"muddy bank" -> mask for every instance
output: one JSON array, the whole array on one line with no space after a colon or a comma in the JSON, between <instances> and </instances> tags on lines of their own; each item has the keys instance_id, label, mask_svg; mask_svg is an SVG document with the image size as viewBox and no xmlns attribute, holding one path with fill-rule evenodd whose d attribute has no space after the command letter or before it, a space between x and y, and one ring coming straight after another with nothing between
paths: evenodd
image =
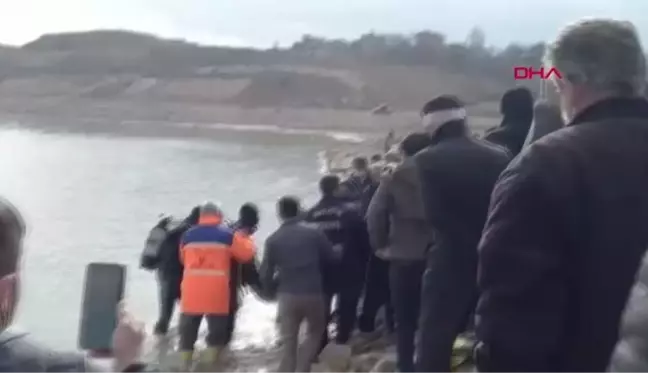
<instances>
[{"instance_id":1,"label":"muddy bank","mask_svg":"<svg viewBox=\"0 0 648 373\"><path fill-rule=\"evenodd\" d=\"M0 102L0 119L35 122L73 122L89 124L103 123L118 124L125 122L209 124L225 123L233 125L260 126L272 126L283 129L306 130L344 131L366 133L383 132L392 129L407 131L419 129L420 120L417 112L396 112L390 115L373 115L369 112L349 110L318 109L268 108L243 108L235 106L153 101L149 100L99 100L79 98L31 98L26 102L22 99L3 98ZM482 109L468 109L471 115L470 124L477 129L486 128L496 124L499 119L483 116Z\"/></svg>"}]
</instances>

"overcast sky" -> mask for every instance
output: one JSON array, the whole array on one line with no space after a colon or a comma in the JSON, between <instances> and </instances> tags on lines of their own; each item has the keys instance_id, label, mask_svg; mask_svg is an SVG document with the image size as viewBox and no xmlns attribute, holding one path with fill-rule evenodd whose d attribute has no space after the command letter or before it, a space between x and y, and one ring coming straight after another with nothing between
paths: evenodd
<instances>
[{"instance_id":1,"label":"overcast sky","mask_svg":"<svg viewBox=\"0 0 648 373\"><path fill-rule=\"evenodd\" d=\"M562 25L576 19L587 16L600 16L627 19L639 26L644 40L648 40L648 1L643 0L425 0L0 0L0 43L23 44L45 33L98 29L128 29L148 32L167 37L181 38L206 44L220 44L268 47L277 41L282 45L290 44L306 33L338 38L353 38L372 29L378 32L410 32L425 29L443 31L451 40L464 40L471 27L478 26L485 30L488 44L502 46L512 41L531 42L551 38Z\"/></svg>"}]
</instances>

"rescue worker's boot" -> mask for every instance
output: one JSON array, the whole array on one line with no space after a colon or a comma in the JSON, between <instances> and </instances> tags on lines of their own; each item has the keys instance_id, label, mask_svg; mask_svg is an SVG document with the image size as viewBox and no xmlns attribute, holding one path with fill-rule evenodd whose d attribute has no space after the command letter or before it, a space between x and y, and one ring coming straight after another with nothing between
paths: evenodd
<instances>
[{"instance_id":1,"label":"rescue worker's boot","mask_svg":"<svg viewBox=\"0 0 648 373\"><path fill-rule=\"evenodd\" d=\"M192 370L193 364L193 351L180 351L181 365L181 371L183 371L187 372Z\"/></svg>"},{"instance_id":2,"label":"rescue worker's boot","mask_svg":"<svg viewBox=\"0 0 648 373\"><path fill-rule=\"evenodd\" d=\"M216 367L220 361L221 351L222 353L222 347L218 346L214 346L212 347L206 347L205 352L205 364L212 368Z\"/></svg>"}]
</instances>

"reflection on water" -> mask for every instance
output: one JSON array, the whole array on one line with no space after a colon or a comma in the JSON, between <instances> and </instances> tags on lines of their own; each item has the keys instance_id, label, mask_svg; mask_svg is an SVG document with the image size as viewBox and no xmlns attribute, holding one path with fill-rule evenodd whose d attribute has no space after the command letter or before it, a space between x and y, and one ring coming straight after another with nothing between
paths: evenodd
<instances>
[{"instance_id":1,"label":"reflection on water","mask_svg":"<svg viewBox=\"0 0 648 373\"><path fill-rule=\"evenodd\" d=\"M131 310L151 324L157 313L157 292L152 274L137 269L138 257L146 234L161 212L186 214L194 204L207 200L220 201L230 214L235 214L239 205L247 201L256 201L262 209L262 224L258 239L260 243L275 226L274 202L280 195L289 193L312 198L318 176L317 154L326 144L282 139L277 141L249 141L231 138L211 141L133 138L41 133L17 129L0 129L0 193L15 202L24 211L30 227L24 262L23 298L18 323L50 344L73 348L76 344L84 267L90 261L113 261L129 265L128 298ZM236 338L237 347L247 344L265 345L274 338L274 306L262 304L249 295L243 307Z\"/></svg>"}]
</instances>

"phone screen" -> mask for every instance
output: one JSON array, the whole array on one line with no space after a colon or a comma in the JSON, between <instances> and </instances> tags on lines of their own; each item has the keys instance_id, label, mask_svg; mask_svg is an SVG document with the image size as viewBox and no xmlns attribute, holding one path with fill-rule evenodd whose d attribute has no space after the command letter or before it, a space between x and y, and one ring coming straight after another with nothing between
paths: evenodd
<instances>
[{"instance_id":1,"label":"phone screen","mask_svg":"<svg viewBox=\"0 0 648 373\"><path fill-rule=\"evenodd\" d=\"M90 263L86 268L84 290L82 304L78 344L81 349L91 351L111 351L112 336L117 324L117 308L124 295L126 268L122 265L110 263Z\"/></svg>"}]
</instances>

